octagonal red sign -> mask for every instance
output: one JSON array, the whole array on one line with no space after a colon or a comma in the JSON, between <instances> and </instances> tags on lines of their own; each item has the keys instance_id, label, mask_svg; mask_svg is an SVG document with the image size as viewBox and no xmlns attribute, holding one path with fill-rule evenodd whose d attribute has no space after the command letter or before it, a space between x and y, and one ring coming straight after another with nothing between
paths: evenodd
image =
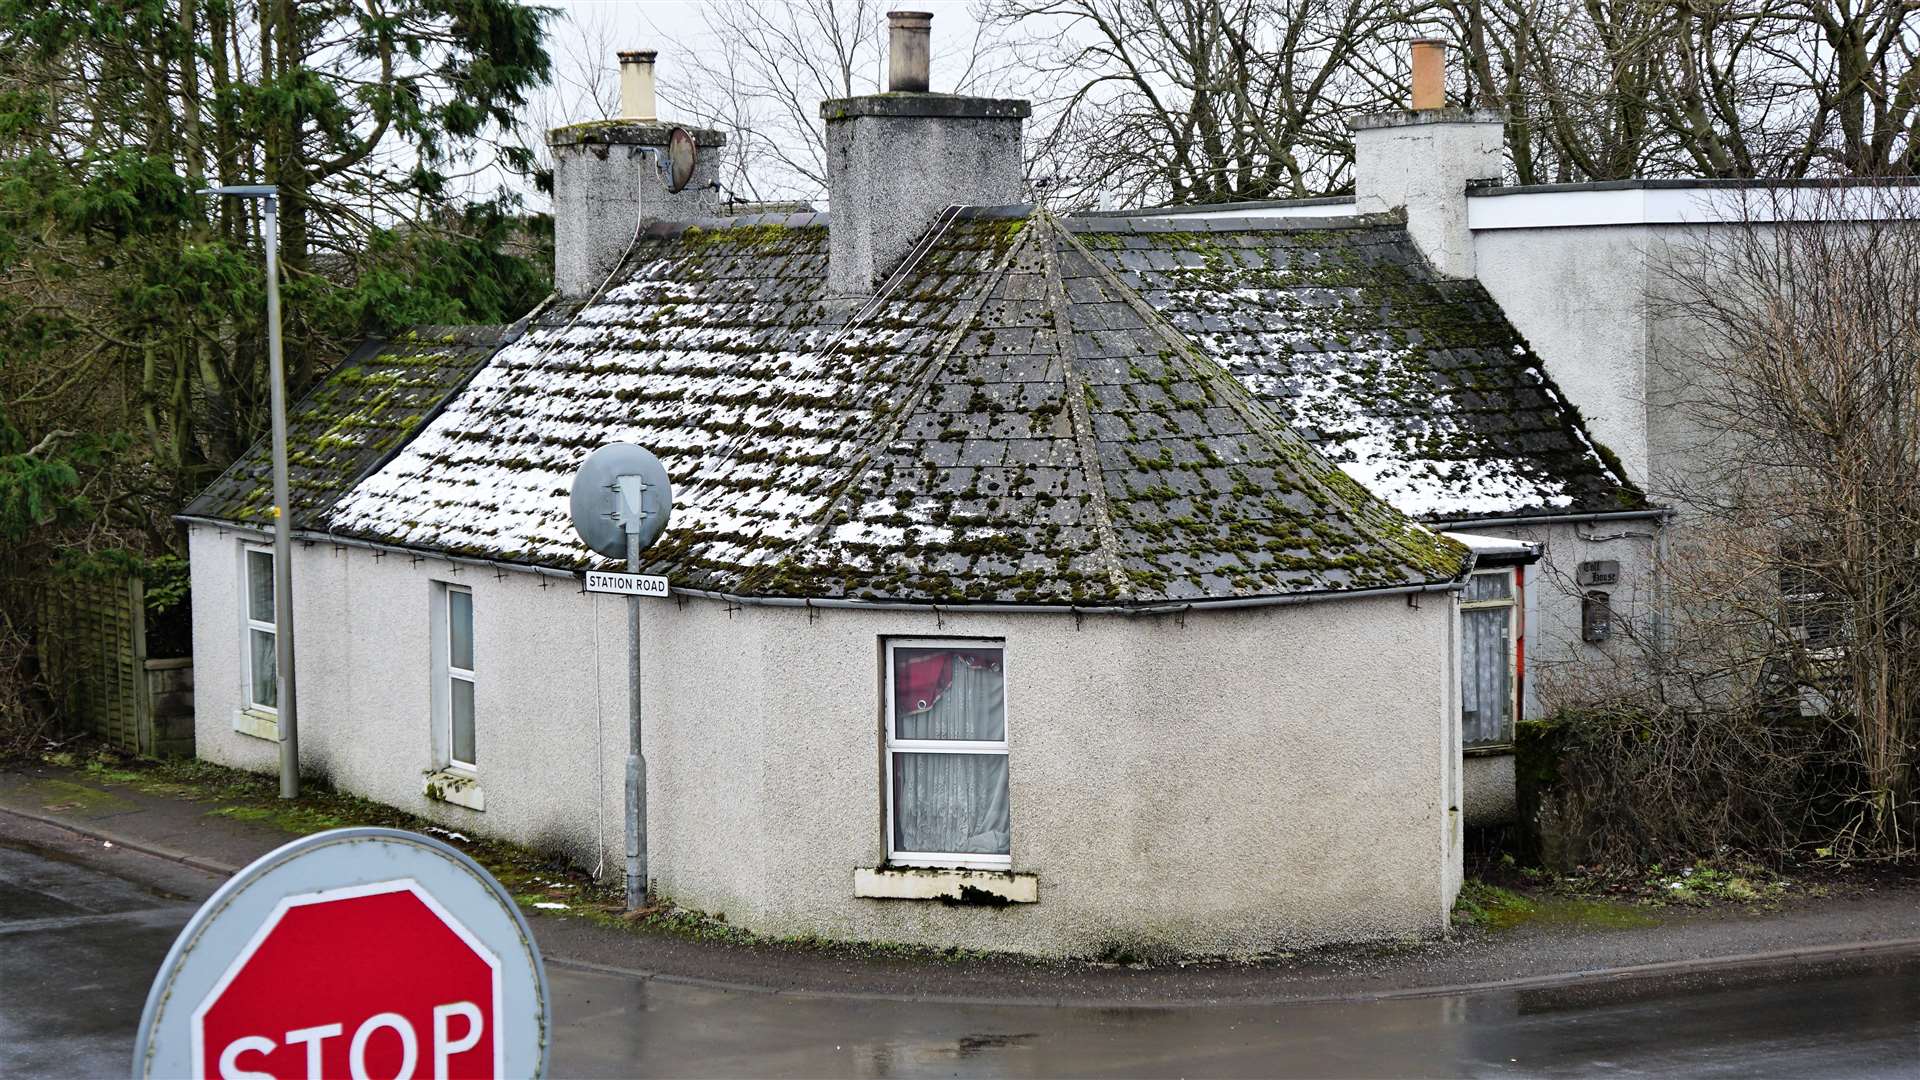
<instances>
[{"instance_id":1,"label":"octagonal red sign","mask_svg":"<svg viewBox=\"0 0 1920 1080\"><path fill-rule=\"evenodd\" d=\"M501 961L417 883L409 879L334 889L284 899L192 1014L192 1048L194 1075L227 1078L462 1078L503 1076Z\"/></svg>"},{"instance_id":2,"label":"octagonal red sign","mask_svg":"<svg viewBox=\"0 0 1920 1080\"><path fill-rule=\"evenodd\" d=\"M537 943L511 895L472 859L440 840L399 830L361 826L304 836L260 857L225 882L188 921L157 971L142 1013L134 1048L132 1075L138 1078L296 1078L537 1077L545 1075L549 1052L548 989Z\"/></svg>"}]
</instances>

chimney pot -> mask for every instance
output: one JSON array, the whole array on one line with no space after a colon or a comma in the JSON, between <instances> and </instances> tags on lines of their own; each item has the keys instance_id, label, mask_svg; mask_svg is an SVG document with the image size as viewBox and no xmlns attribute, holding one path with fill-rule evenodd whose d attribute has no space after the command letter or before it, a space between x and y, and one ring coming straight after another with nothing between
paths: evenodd
<instances>
[{"instance_id":1,"label":"chimney pot","mask_svg":"<svg viewBox=\"0 0 1920 1080\"><path fill-rule=\"evenodd\" d=\"M1428 38L1415 40L1412 44L1412 110L1442 109L1445 105L1446 42L1440 39Z\"/></svg>"},{"instance_id":2,"label":"chimney pot","mask_svg":"<svg viewBox=\"0 0 1920 1080\"><path fill-rule=\"evenodd\" d=\"M618 54L620 65L620 78L621 118L649 122L656 121L654 67L657 51L623 51Z\"/></svg>"},{"instance_id":3,"label":"chimney pot","mask_svg":"<svg viewBox=\"0 0 1920 1080\"><path fill-rule=\"evenodd\" d=\"M930 31L931 13L906 11L888 12L889 28L889 92L928 92L930 87Z\"/></svg>"}]
</instances>

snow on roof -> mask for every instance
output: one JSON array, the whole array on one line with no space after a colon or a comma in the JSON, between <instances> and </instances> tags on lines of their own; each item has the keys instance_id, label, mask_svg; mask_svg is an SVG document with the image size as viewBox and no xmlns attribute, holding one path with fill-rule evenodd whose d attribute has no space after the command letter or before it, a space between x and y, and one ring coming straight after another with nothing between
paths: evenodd
<instances>
[{"instance_id":1,"label":"snow on roof","mask_svg":"<svg viewBox=\"0 0 1920 1080\"><path fill-rule=\"evenodd\" d=\"M1428 521L1638 508L1646 504L1617 463L1588 436L1576 410L1559 394L1536 357L1478 282L1439 279L1418 254L1403 224L1393 217L1361 216L1308 221L1076 218L1070 226L1128 285L1348 474L1406 514Z\"/></svg>"},{"instance_id":2,"label":"snow on roof","mask_svg":"<svg viewBox=\"0 0 1920 1080\"><path fill-rule=\"evenodd\" d=\"M1140 604L1363 589L1449 581L1463 568L1465 551L1410 521L1329 464L1050 217L979 211L946 228L917 265L857 322L825 297L826 230L811 218L780 224L655 227L635 245L608 291L563 324L538 327L494 356L416 439L337 504L326 524L338 533L435 550L569 568L603 564L575 539L567 517L567 487L577 462L604 441L631 440L659 452L675 482L675 516L645 568L686 586L742 595L973 602Z\"/></svg>"},{"instance_id":3,"label":"snow on roof","mask_svg":"<svg viewBox=\"0 0 1920 1080\"><path fill-rule=\"evenodd\" d=\"M316 526L353 485L410 439L449 395L500 346L507 328L489 326L419 326L389 339L369 339L289 411L289 490L294 528ZM270 444L264 438L233 464L185 509L182 516L271 525L273 504Z\"/></svg>"},{"instance_id":4,"label":"snow on roof","mask_svg":"<svg viewBox=\"0 0 1920 1080\"><path fill-rule=\"evenodd\" d=\"M1540 543L1468 532L1444 531L1441 535L1466 547L1477 556L1537 556L1543 547Z\"/></svg>"},{"instance_id":5,"label":"snow on roof","mask_svg":"<svg viewBox=\"0 0 1920 1080\"><path fill-rule=\"evenodd\" d=\"M718 223L651 226L601 297L550 309L522 339L497 351L498 328L428 329L355 355L294 412L295 524L422 549L567 568L601 565L574 537L565 510L572 471L589 450L614 439L646 444L665 460L677 488L674 523L648 557L680 585L742 595L1125 605L1358 589L1449 580L1464 552L1407 521L1632 509L1645 505L1478 283L1437 279L1395 219L1055 218L975 210L945 230L896 286L860 315L827 299L825 215L760 215ZM264 522L271 504L262 445L189 506L189 516Z\"/></svg>"}]
</instances>

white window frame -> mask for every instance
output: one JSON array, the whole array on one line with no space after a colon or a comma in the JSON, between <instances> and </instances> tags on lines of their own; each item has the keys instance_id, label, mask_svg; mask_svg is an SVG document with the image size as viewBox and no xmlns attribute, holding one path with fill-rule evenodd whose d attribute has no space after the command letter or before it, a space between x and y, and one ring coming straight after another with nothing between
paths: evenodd
<instances>
[{"instance_id":1,"label":"white window frame","mask_svg":"<svg viewBox=\"0 0 1920 1080\"><path fill-rule=\"evenodd\" d=\"M477 639L473 626L469 626L469 635L473 642L475 668L461 668L453 664L453 641L452 596L464 593L468 598L470 615L474 610L471 587L450 583L439 583L442 593L438 607L441 624L435 659L437 692L435 696L443 702L439 724L446 768L474 774L478 772L477 762L463 761L454 756L454 697L451 685L456 682L465 682L474 689L475 707L473 721L476 728L474 742L477 751Z\"/></svg>"},{"instance_id":2,"label":"white window frame","mask_svg":"<svg viewBox=\"0 0 1920 1080\"><path fill-rule=\"evenodd\" d=\"M1507 652L1509 712L1501 737L1491 741L1467 742L1463 715L1461 728L1462 746L1465 751L1506 750L1514 746L1515 728L1521 716L1522 700L1521 674L1518 661L1521 647L1521 614L1523 578L1517 566L1475 571L1473 577L1505 576L1508 584L1507 597L1474 601L1462 600L1458 606L1462 612L1503 608L1508 609Z\"/></svg>"},{"instance_id":3,"label":"white window frame","mask_svg":"<svg viewBox=\"0 0 1920 1080\"><path fill-rule=\"evenodd\" d=\"M277 701L263 704L253 699L254 682L252 638L256 630L273 636L275 649L276 698L279 674L277 670L278 642L277 610L282 600L278 593L274 547L265 544L243 543L241 547L240 566L241 664L244 710L277 717ZM275 577L273 595L275 620L263 621L254 618L252 610L252 556L256 553L264 554L268 560L269 574Z\"/></svg>"},{"instance_id":4,"label":"white window frame","mask_svg":"<svg viewBox=\"0 0 1920 1080\"><path fill-rule=\"evenodd\" d=\"M998 870L1012 869L1011 842L1008 854L905 852L896 851L894 757L896 753L942 753L1010 757L1007 737L997 741L900 739L896 737L895 649L995 649L1001 653L1004 736L1010 737L1012 721L1006 698L1007 648L1004 638L885 638L883 683L885 723L884 737L885 847L889 866ZM1008 782L1011 787L1011 772L1009 767Z\"/></svg>"}]
</instances>

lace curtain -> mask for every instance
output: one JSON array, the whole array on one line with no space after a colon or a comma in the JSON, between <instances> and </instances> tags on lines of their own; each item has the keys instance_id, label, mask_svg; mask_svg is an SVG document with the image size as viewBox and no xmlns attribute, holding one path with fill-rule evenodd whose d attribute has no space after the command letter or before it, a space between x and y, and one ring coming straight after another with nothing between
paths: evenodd
<instances>
[{"instance_id":1,"label":"lace curtain","mask_svg":"<svg viewBox=\"0 0 1920 1080\"><path fill-rule=\"evenodd\" d=\"M1507 607L1462 611L1463 650L1462 665L1462 723L1464 744L1468 745L1507 742L1512 704L1510 622L1512 609Z\"/></svg>"},{"instance_id":2,"label":"lace curtain","mask_svg":"<svg viewBox=\"0 0 1920 1080\"><path fill-rule=\"evenodd\" d=\"M1006 753L953 753L898 750L893 751L894 847L896 851L969 854L1009 854L1008 763ZM895 649L895 740L1005 742L1004 677L999 650Z\"/></svg>"}]
</instances>

